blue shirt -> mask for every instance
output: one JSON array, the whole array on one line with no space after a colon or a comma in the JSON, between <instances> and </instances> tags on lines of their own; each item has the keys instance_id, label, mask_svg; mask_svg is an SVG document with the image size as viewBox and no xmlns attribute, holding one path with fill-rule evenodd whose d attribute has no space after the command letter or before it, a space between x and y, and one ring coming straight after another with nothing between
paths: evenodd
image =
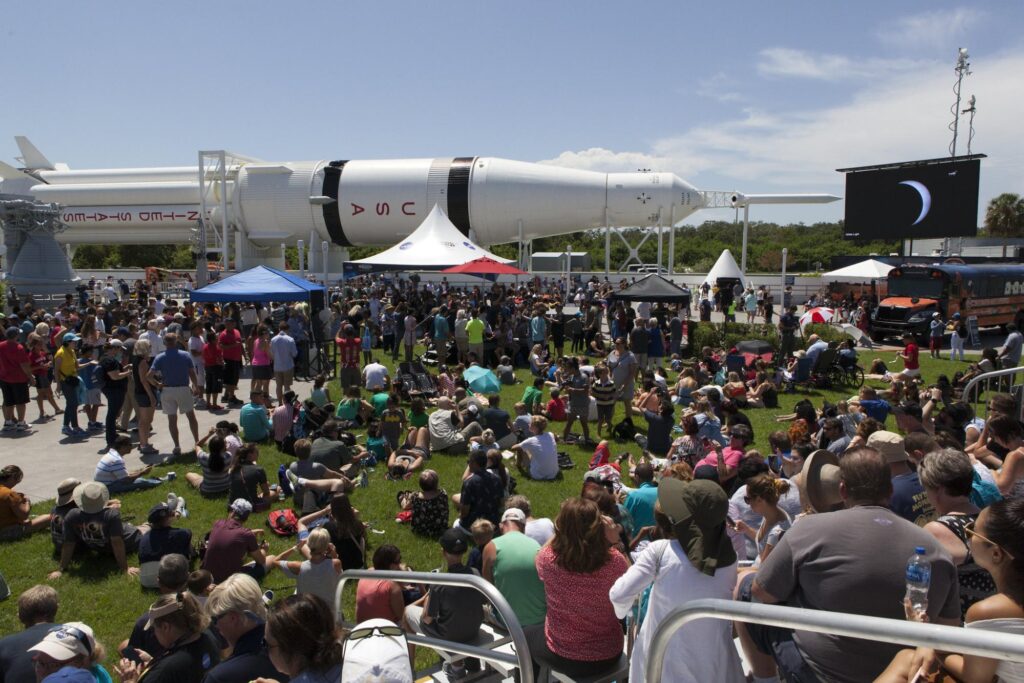
<instances>
[{"instance_id":1,"label":"blue shirt","mask_svg":"<svg viewBox=\"0 0 1024 683\"><path fill-rule=\"evenodd\" d=\"M239 415L239 425L243 431L246 441L257 442L266 440L270 434L272 429L272 425L264 406L249 403L241 408Z\"/></svg>"},{"instance_id":2,"label":"blue shirt","mask_svg":"<svg viewBox=\"0 0 1024 683\"><path fill-rule=\"evenodd\" d=\"M189 372L194 368L193 362L189 355L176 348L168 349L156 356L151 369L153 373L162 373L162 382L166 387L189 386L190 382Z\"/></svg>"},{"instance_id":3,"label":"blue shirt","mask_svg":"<svg viewBox=\"0 0 1024 683\"><path fill-rule=\"evenodd\" d=\"M806 357L812 360L812 363L817 361L818 356L829 347L826 341L820 340L810 346L806 351Z\"/></svg>"},{"instance_id":4,"label":"blue shirt","mask_svg":"<svg viewBox=\"0 0 1024 683\"><path fill-rule=\"evenodd\" d=\"M542 343L545 341L546 321L542 316L535 316L530 321L531 338L534 343Z\"/></svg>"},{"instance_id":5,"label":"blue shirt","mask_svg":"<svg viewBox=\"0 0 1024 683\"><path fill-rule=\"evenodd\" d=\"M658 489L652 482L645 482L640 484L639 488L630 491L625 502L625 506L633 519L634 527L639 528L655 525L654 509L658 498Z\"/></svg>"},{"instance_id":6,"label":"blue shirt","mask_svg":"<svg viewBox=\"0 0 1024 683\"><path fill-rule=\"evenodd\" d=\"M447 339L449 332L449 327L447 319L439 314L435 316L433 324L433 337L436 339Z\"/></svg>"},{"instance_id":7,"label":"blue shirt","mask_svg":"<svg viewBox=\"0 0 1024 683\"><path fill-rule=\"evenodd\" d=\"M274 372L284 372L293 369L295 364L295 359L298 354L296 342L289 335L281 333L273 337L270 343L270 349L273 359Z\"/></svg>"},{"instance_id":8,"label":"blue shirt","mask_svg":"<svg viewBox=\"0 0 1024 683\"><path fill-rule=\"evenodd\" d=\"M880 399L874 399L872 400L861 400L860 405L863 412L869 417L873 418L883 424L886 422L888 415L891 411L891 406L886 400Z\"/></svg>"},{"instance_id":9,"label":"blue shirt","mask_svg":"<svg viewBox=\"0 0 1024 683\"><path fill-rule=\"evenodd\" d=\"M933 318L930 323L930 336L935 338L939 338L943 337L945 328L945 324L938 318Z\"/></svg>"}]
</instances>

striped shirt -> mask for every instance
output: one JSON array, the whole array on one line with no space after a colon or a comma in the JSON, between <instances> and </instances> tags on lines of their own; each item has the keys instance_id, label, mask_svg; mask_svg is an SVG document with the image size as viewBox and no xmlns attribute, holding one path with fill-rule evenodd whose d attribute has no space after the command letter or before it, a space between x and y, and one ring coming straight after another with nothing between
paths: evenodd
<instances>
[{"instance_id":1,"label":"striped shirt","mask_svg":"<svg viewBox=\"0 0 1024 683\"><path fill-rule=\"evenodd\" d=\"M200 485L200 491L202 494L211 495L223 493L229 490L230 484L230 475L226 462L221 472L213 472L209 467L209 463L210 455L202 450L197 456L197 460L202 468L203 474L203 479Z\"/></svg>"},{"instance_id":2,"label":"striped shirt","mask_svg":"<svg viewBox=\"0 0 1024 683\"><path fill-rule=\"evenodd\" d=\"M126 464L123 458L115 449L110 449L100 460L94 474L94 480L106 484L112 483L128 476Z\"/></svg>"},{"instance_id":3,"label":"striped shirt","mask_svg":"<svg viewBox=\"0 0 1024 683\"><path fill-rule=\"evenodd\" d=\"M615 403L615 397L617 390L616 386L613 382L605 380L604 382L595 379L591 388L591 393L595 400L597 405L611 405Z\"/></svg>"}]
</instances>

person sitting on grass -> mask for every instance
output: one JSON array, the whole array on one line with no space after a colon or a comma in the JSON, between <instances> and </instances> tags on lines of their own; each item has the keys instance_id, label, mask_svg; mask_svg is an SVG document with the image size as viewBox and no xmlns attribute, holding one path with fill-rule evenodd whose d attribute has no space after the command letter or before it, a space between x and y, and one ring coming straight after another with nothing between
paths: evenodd
<instances>
[{"instance_id":1,"label":"person sitting on grass","mask_svg":"<svg viewBox=\"0 0 1024 683\"><path fill-rule=\"evenodd\" d=\"M161 560L168 555L177 554L189 559L195 557L192 545L192 531L187 528L175 528L171 525L180 515L180 509L171 509L166 502L159 502L152 507L146 517L151 529L142 536L139 544L138 557L140 568L140 585L146 588L158 588L158 573Z\"/></svg>"},{"instance_id":2,"label":"person sitting on grass","mask_svg":"<svg viewBox=\"0 0 1024 683\"><path fill-rule=\"evenodd\" d=\"M540 414L552 421L561 422L566 420L567 414L565 402L561 397L561 393L559 389L555 388L551 390L551 397L545 408Z\"/></svg>"},{"instance_id":3,"label":"person sitting on grass","mask_svg":"<svg viewBox=\"0 0 1024 683\"><path fill-rule=\"evenodd\" d=\"M406 479L415 471L420 468L429 456L429 430L425 428L411 428L404 444L389 455L387 462L388 472L388 478L392 480L401 480Z\"/></svg>"},{"instance_id":4,"label":"person sitting on grass","mask_svg":"<svg viewBox=\"0 0 1024 683\"><path fill-rule=\"evenodd\" d=\"M263 442L268 440L273 430L273 426L269 416L266 403L267 395L261 391L252 391L250 395L250 402L242 407L239 414L239 423L246 441L253 442Z\"/></svg>"},{"instance_id":5,"label":"person sitting on grass","mask_svg":"<svg viewBox=\"0 0 1024 683\"><path fill-rule=\"evenodd\" d=\"M418 428L427 426L429 417L426 411L425 400L421 397L411 398L408 416L408 424L412 427Z\"/></svg>"},{"instance_id":6,"label":"person sitting on grass","mask_svg":"<svg viewBox=\"0 0 1024 683\"><path fill-rule=\"evenodd\" d=\"M449 526L448 493L439 486L439 477L436 471L428 469L423 471L419 477L419 483L420 491L411 495L411 528L414 533L425 537L437 539Z\"/></svg>"},{"instance_id":7,"label":"person sitting on grass","mask_svg":"<svg viewBox=\"0 0 1024 683\"><path fill-rule=\"evenodd\" d=\"M345 428L364 425L373 413L373 406L362 399L359 386L350 386L345 393L345 397L339 401L334 416L341 424Z\"/></svg>"},{"instance_id":8,"label":"person sitting on grass","mask_svg":"<svg viewBox=\"0 0 1024 683\"><path fill-rule=\"evenodd\" d=\"M32 586L21 593L17 599L16 611L18 620L24 628L20 631L11 633L0 639L0 671L4 672L4 681L35 681L33 657L28 648L47 635L54 626L59 606L58 594L52 587L40 584Z\"/></svg>"},{"instance_id":9,"label":"person sitting on grass","mask_svg":"<svg viewBox=\"0 0 1024 683\"><path fill-rule=\"evenodd\" d=\"M17 465L9 465L0 470L0 541L18 540L34 532L48 528L51 520L51 514L38 515L34 517L30 517L31 503L28 497L21 493L13 490L23 479L23 472Z\"/></svg>"},{"instance_id":10,"label":"person sitting on grass","mask_svg":"<svg viewBox=\"0 0 1024 683\"><path fill-rule=\"evenodd\" d=\"M348 495L339 492L332 497L328 506L323 509L300 518L297 525L299 535L305 535L312 528L322 527L327 531L345 569L362 569L365 565L367 526L359 517L359 511L352 506Z\"/></svg>"},{"instance_id":11,"label":"person sitting on grass","mask_svg":"<svg viewBox=\"0 0 1024 683\"><path fill-rule=\"evenodd\" d=\"M253 507L254 511L264 511L270 508L272 500L265 470L257 465L259 450L257 445L253 443L246 443L237 453L232 460L229 469L230 484L229 489L229 500L246 499Z\"/></svg>"},{"instance_id":12,"label":"person sitting on grass","mask_svg":"<svg viewBox=\"0 0 1024 683\"><path fill-rule=\"evenodd\" d=\"M543 392L544 382L543 378L534 378L532 385L526 387L523 394L521 401L526 407L527 412L534 414L539 414L543 411L541 405L543 398Z\"/></svg>"},{"instance_id":13,"label":"person sitting on grass","mask_svg":"<svg viewBox=\"0 0 1024 683\"><path fill-rule=\"evenodd\" d=\"M237 574L210 590L208 599L200 601L206 612L215 623L217 631L231 649L231 655L208 672L205 679L206 683L229 683L235 681L266 680L278 681L284 678L270 661L265 639L266 607L264 603L262 590L257 582L248 576Z\"/></svg>"},{"instance_id":14,"label":"person sitting on grass","mask_svg":"<svg viewBox=\"0 0 1024 683\"><path fill-rule=\"evenodd\" d=\"M505 487L499 475L488 469L488 455L482 451L474 451L468 458L468 477L464 475L460 493L452 496L452 502L459 510L459 517L455 524L467 530L475 520L482 517L491 520L494 524L499 520L505 493Z\"/></svg>"},{"instance_id":15,"label":"person sitting on grass","mask_svg":"<svg viewBox=\"0 0 1024 683\"><path fill-rule=\"evenodd\" d=\"M266 541L259 541L255 532L244 526L253 510L250 502L240 498L231 503L228 517L215 521L209 534L207 548L201 567L211 572L215 582L221 582L232 574L240 572L259 580L265 575L265 562L268 545Z\"/></svg>"},{"instance_id":16,"label":"person sitting on grass","mask_svg":"<svg viewBox=\"0 0 1024 683\"><path fill-rule=\"evenodd\" d=\"M99 460L94 475L94 480L105 484L111 493L121 493L152 488L161 484L161 480L145 477L152 471L153 466L149 465L129 473L127 469L124 457L133 450L132 440L126 435L120 435L115 438L113 447Z\"/></svg>"},{"instance_id":17,"label":"person sitting on grass","mask_svg":"<svg viewBox=\"0 0 1024 683\"><path fill-rule=\"evenodd\" d=\"M547 431L549 421L544 417L536 414L531 421L531 436L518 444L514 445L511 450L516 454L517 467L531 479L540 480L554 480L559 473L557 445L554 434Z\"/></svg>"},{"instance_id":18,"label":"person sitting on grass","mask_svg":"<svg viewBox=\"0 0 1024 683\"><path fill-rule=\"evenodd\" d=\"M489 520L481 518L474 521L469 530L473 541L474 547L469 553L468 559L466 564L475 571L482 573L482 549L494 538L496 526Z\"/></svg>"},{"instance_id":19,"label":"person sitting on grass","mask_svg":"<svg viewBox=\"0 0 1024 683\"><path fill-rule=\"evenodd\" d=\"M323 528L316 528L311 531L306 539L299 539L295 545L289 547L279 554L267 556L266 565L268 573L276 567L280 569L286 577L296 580L295 593L311 593L319 597L333 609L338 579L343 569L342 563L330 539L329 533ZM286 560L294 552L300 553L305 560Z\"/></svg>"},{"instance_id":20,"label":"person sitting on grass","mask_svg":"<svg viewBox=\"0 0 1024 683\"><path fill-rule=\"evenodd\" d=\"M202 469L202 474L191 472L185 474L186 481L203 495L212 497L227 493L230 486L230 475L228 471L228 459L225 439L219 435L216 428L212 427L207 434L196 445L195 452L198 463ZM203 450L204 445L208 448L209 452Z\"/></svg>"},{"instance_id":21,"label":"person sitting on grass","mask_svg":"<svg viewBox=\"0 0 1024 683\"><path fill-rule=\"evenodd\" d=\"M311 480L332 479L342 479L343 475L329 468L325 464L311 460L312 442L308 439L300 439L295 442L294 447L296 461L290 464L288 470L298 478L303 478ZM314 511L326 504L327 496L295 485L293 492L294 496L294 506L304 514Z\"/></svg>"}]
</instances>

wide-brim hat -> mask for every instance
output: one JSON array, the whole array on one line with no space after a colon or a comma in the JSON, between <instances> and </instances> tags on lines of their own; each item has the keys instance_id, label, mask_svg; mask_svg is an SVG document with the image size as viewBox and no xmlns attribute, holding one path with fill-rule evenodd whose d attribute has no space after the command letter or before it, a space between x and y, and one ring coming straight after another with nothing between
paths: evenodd
<instances>
[{"instance_id":1,"label":"wide-brim hat","mask_svg":"<svg viewBox=\"0 0 1024 683\"><path fill-rule=\"evenodd\" d=\"M729 499L719 484L708 480L695 480L686 482L670 478L663 478L658 487L658 502L672 523L676 538L691 564L705 575L713 576L718 568L729 566L736 562L737 557L726 531L725 523L728 515Z\"/></svg>"},{"instance_id":2,"label":"wide-brim hat","mask_svg":"<svg viewBox=\"0 0 1024 683\"><path fill-rule=\"evenodd\" d=\"M97 513L103 510L109 500L109 489L102 483L93 481L89 481L75 487L72 493L72 497L78 507L84 512L88 514L92 514Z\"/></svg>"},{"instance_id":3,"label":"wide-brim hat","mask_svg":"<svg viewBox=\"0 0 1024 683\"><path fill-rule=\"evenodd\" d=\"M62 506L71 502L75 488L81 484L81 481L75 478L67 478L60 482L57 489L57 505Z\"/></svg>"},{"instance_id":4,"label":"wide-brim hat","mask_svg":"<svg viewBox=\"0 0 1024 683\"><path fill-rule=\"evenodd\" d=\"M802 472L802 482L806 500L816 512L821 513L837 510L843 508L843 501L839 491L840 472L838 455L824 449L820 449L811 454L806 460Z\"/></svg>"}]
</instances>

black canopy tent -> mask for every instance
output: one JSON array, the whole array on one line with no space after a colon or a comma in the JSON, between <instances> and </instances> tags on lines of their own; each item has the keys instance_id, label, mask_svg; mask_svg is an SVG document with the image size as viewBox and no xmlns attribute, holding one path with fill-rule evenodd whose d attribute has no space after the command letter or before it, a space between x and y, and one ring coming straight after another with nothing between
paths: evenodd
<instances>
[{"instance_id":1,"label":"black canopy tent","mask_svg":"<svg viewBox=\"0 0 1024 683\"><path fill-rule=\"evenodd\" d=\"M637 301L643 301L655 303L682 303L690 301L691 296L671 281L657 274L650 274L632 284L626 288L612 293L611 300Z\"/></svg>"}]
</instances>

